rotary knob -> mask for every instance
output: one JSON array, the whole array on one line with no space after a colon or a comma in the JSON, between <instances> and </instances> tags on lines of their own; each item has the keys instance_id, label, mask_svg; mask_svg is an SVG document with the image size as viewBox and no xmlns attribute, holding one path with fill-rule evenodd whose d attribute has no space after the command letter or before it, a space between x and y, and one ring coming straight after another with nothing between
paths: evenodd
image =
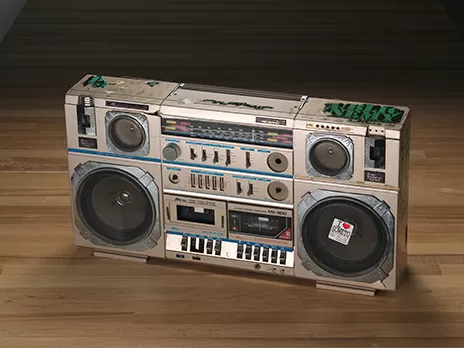
<instances>
[{"instance_id":1,"label":"rotary knob","mask_svg":"<svg viewBox=\"0 0 464 348\"><path fill-rule=\"evenodd\" d=\"M179 156L181 151L179 146L177 144L171 143L167 145L166 145L164 149L163 150L163 157L167 160L172 161L176 160Z\"/></svg>"}]
</instances>

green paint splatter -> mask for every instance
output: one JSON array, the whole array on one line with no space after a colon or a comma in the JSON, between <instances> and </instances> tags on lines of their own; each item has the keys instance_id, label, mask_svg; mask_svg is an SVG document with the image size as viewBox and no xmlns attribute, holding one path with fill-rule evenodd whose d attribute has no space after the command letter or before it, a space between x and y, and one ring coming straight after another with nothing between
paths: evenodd
<instances>
[{"instance_id":1,"label":"green paint splatter","mask_svg":"<svg viewBox=\"0 0 464 348\"><path fill-rule=\"evenodd\" d=\"M354 104L332 103L326 103L323 112L328 113L330 117L334 117L346 119L356 122L367 123L379 123L396 124L400 123L405 111L403 111L394 107L369 104Z\"/></svg>"},{"instance_id":2,"label":"green paint splatter","mask_svg":"<svg viewBox=\"0 0 464 348\"><path fill-rule=\"evenodd\" d=\"M149 82L146 84L150 86L150 87L154 87L154 86L159 84L159 82L153 81Z\"/></svg>"},{"instance_id":3,"label":"green paint splatter","mask_svg":"<svg viewBox=\"0 0 464 348\"><path fill-rule=\"evenodd\" d=\"M252 105L245 102L226 102L218 101L210 99L204 99L203 102L209 102L214 104L225 105L230 105L240 107L246 107L255 109L257 110L272 109L274 108L270 106L266 106Z\"/></svg>"},{"instance_id":4,"label":"green paint splatter","mask_svg":"<svg viewBox=\"0 0 464 348\"><path fill-rule=\"evenodd\" d=\"M87 79L83 84L85 86L90 85L95 88L103 88L107 86L108 84L103 78L102 76L98 75L96 76L92 76Z\"/></svg>"}]
</instances>

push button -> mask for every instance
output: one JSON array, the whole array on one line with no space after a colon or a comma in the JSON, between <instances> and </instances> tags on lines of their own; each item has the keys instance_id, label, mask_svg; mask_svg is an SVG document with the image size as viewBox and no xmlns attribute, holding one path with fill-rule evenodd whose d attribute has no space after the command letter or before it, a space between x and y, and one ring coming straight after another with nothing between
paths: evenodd
<instances>
[{"instance_id":1,"label":"push button","mask_svg":"<svg viewBox=\"0 0 464 348\"><path fill-rule=\"evenodd\" d=\"M254 248L254 254L253 252L254 257L254 261L259 261L260 257L260 247L256 246Z\"/></svg>"},{"instance_id":2,"label":"push button","mask_svg":"<svg viewBox=\"0 0 464 348\"><path fill-rule=\"evenodd\" d=\"M243 257L243 244L238 244L237 249L237 258L242 259Z\"/></svg>"},{"instance_id":3,"label":"push button","mask_svg":"<svg viewBox=\"0 0 464 348\"><path fill-rule=\"evenodd\" d=\"M252 248L252 246L251 245L247 245L245 251L245 259L250 260L251 260Z\"/></svg>"},{"instance_id":4,"label":"push button","mask_svg":"<svg viewBox=\"0 0 464 348\"><path fill-rule=\"evenodd\" d=\"M277 263L277 250L272 250L271 255L271 263Z\"/></svg>"},{"instance_id":5,"label":"push button","mask_svg":"<svg viewBox=\"0 0 464 348\"><path fill-rule=\"evenodd\" d=\"M263 262L268 262L269 258L269 249L265 248L264 250L263 248Z\"/></svg>"},{"instance_id":6,"label":"push button","mask_svg":"<svg viewBox=\"0 0 464 348\"><path fill-rule=\"evenodd\" d=\"M280 264L285 265L286 263L286 251L281 251L280 254Z\"/></svg>"},{"instance_id":7,"label":"push button","mask_svg":"<svg viewBox=\"0 0 464 348\"><path fill-rule=\"evenodd\" d=\"M204 253L205 249L205 239L199 239L199 248L198 246L197 252Z\"/></svg>"},{"instance_id":8,"label":"push button","mask_svg":"<svg viewBox=\"0 0 464 348\"><path fill-rule=\"evenodd\" d=\"M187 245L188 243L188 238L187 236L183 236L181 242L181 247L182 251L187 251L188 247Z\"/></svg>"},{"instance_id":9,"label":"push button","mask_svg":"<svg viewBox=\"0 0 464 348\"><path fill-rule=\"evenodd\" d=\"M190 250L191 252L195 252L196 250L196 238L193 238L193 236L190 240Z\"/></svg>"},{"instance_id":10,"label":"push button","mask_svg":"<svg viewBox=\"0 0 464 348\"><path fill-rule=\"evenodd\" d=\"M206 247L206 253L208 254L212 254L213 250L213 240L207 240Z\"/></svg>"},{"instance_id":11,"label":"push button","mask_svg":"<svg viewBox=\"0 0 464 348\"><path fill-rule=\"evenodd\" d=\"M221 253L221 241L217 240L219 241L216 241L215 246L215 255L220 255Z\"/></svg>"}]
</instances>

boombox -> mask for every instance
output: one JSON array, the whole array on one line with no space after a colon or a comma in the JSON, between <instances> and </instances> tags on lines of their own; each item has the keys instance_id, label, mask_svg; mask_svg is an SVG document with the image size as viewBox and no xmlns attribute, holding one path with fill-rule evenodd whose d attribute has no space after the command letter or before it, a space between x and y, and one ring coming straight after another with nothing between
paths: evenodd
<instances>
[{"instance_id":1,"label":"boombox","mask_svg":"<svg viewBox=\"0 0 464 348\"><path fill-rule=\"evenodd\" d=\"M74 239L76 246L93 248L95 255L145 262L149 258L159 258L230 267L280 276L314 280L319 288L373 295L376 290L396 290L406 266L410 112L406 107L373 104L286 94L141 79L86 75L67 92L65 104L69 173Z\"/></svg>"}]
</instances>

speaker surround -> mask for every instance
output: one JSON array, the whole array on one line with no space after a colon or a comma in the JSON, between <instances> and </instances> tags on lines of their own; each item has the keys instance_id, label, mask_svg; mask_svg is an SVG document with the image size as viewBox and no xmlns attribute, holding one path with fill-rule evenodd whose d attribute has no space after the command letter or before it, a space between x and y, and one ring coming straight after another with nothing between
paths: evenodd
<instances>
[{"instance_id":1,"label":"speaker surround","mask_svg":"<svg viewBox=\"0 0 464 348\"><path fill-rule=\"evenodd\" d=\"M319 133L315 132L310 134L306 139L306 170L308 175L315 177L322 177L343 180L347 180L351 178L353 173L353 142L345 136L323 132Z\"/></svg>"},{"instance_id":2,"label":"speaker surround","mask_svg":"<svg viewBox=\"0 0 464 348\"><path fill-rule=\"evenodd\" d=\"M135 166L117 165L106 162L86 161L76 166L71 177L71 183L74 212L74 222L82 238L89 240L94 245L112 247L134 251L146 251L154 247L162 236L162 231L159 225L159 189L151 174Z\"/></svg>"},{"instance_id":3,"label":"speaker surround","mask_svg":"<svg viewBox=\"0 0 464 348\"><path fill-rule=\"evenodd\" d=\"M388 276L393 266L393 252L395 225L395 219L388 205L371 194L359 194L334 190L327 188L312 191L305 194L297 208L299 229L297 237L298 254L304 268L319 276L326 276L343 278L370 283L381 281ZM330 238L333 230L338 228L350 235L345 242ZM345 229L339 225L347 225ZM301 182L302 187L306 186Z\"/></svg>"},{"instance_id":4,"label":"speaker surround","mask_svg":"<svg viewBox=\"0 0 464 348\"><path fill-rule=\"evenodd\" d=\"M147 118L140 114L125 112L115 112L111 111L106 113L105 119L106 123L107 145L109 150L114 153L129 154L136 156L145 156L148 154L150 147L150 137Z\"/></svg>"}]
</instances>

